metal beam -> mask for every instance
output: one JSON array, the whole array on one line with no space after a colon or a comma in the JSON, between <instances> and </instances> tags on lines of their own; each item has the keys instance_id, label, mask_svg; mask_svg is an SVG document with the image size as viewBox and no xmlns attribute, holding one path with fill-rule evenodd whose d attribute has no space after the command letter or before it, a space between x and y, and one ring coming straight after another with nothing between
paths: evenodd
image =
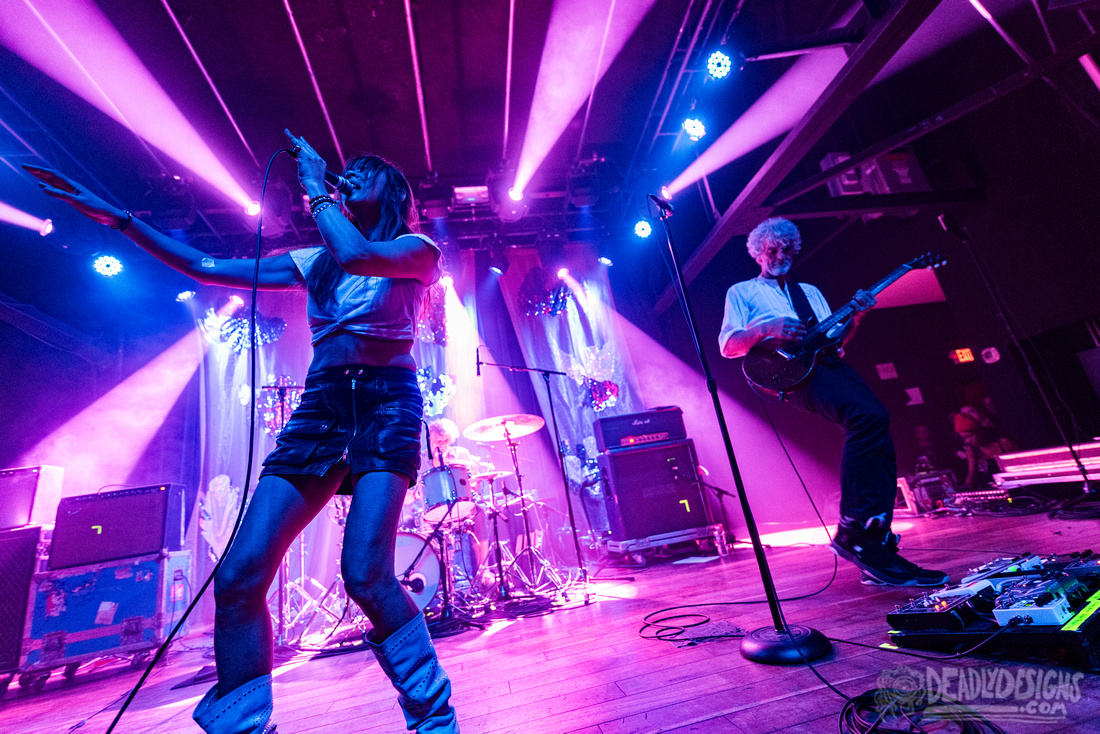
<instances>
[{"instance_id":1,"label":"metal beam","mask_svg":"<svg viewBox=\"0 0 1100 734\"><path fill-rule=\"evenodd\" d=\"M775 209L772 214L794 220L872 214L903 214L922 209L937 208L962 203L981 201L985 200L984 189L971 188L944 192L929 191L879 195L857 195L815 200L800 200Z\"/></svg>"},{"instance_id":2,"label":"metal beam","mask_svg":"<svg viewBox=\"0 0 1100 734\"><path fill-rule=\"evenodd\" d=\"M814 104L768 159L684 265L685 279L689 284L719 252L732 237L748 231L772 211L764 202L840 116L852 103L938 4L941 0L896 0ZM660 312L671 306L676 297L671 285L658 300L655 308Z\"/></svg>"},{"instance_id":3,"label":"metal beam","mask_svg":"<svg viewBox=\"0 0 1100 734\"><path fill-rule=\"evenodd\" d=\"M1058 67L1073 62L1100 45L1100 34L1089 36L987 88L852 156L843 162L776 193L768 199L767 205L777 207L825 183L834 177L845 173L872 159L907 144L1021 88L1030 82L1045 76Z\"/></svg>"},{"instance_id":4,"label":"metal beam","mask_svg":"<svg viewBox=\"0 0 1100 734\"><path fill-rule=\"evenodd\" d=\"M110 356L107 352L92 344L87 336L41 312L34 307L16 300L0 292L0 318L35 339L47 345L72 354L94 366L106 363Z\"/></svg>"}]
</instances>

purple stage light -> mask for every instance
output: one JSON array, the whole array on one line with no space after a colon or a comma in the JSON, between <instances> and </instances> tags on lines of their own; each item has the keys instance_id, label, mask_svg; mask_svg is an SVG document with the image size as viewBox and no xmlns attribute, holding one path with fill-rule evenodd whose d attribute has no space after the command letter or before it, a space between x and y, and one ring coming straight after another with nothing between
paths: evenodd
<instances>
[{"instance_id":1,"label":"purple stage light","mask_svg":"<svg viewBox=\"0 0 1100 734\"><path fill-rule=\"evenodd\" d=\"M250 217L259 215L261 208L260 203L256 201L252 201L246 206L245 213Z\"/></svg>"},{"instance_id":2,"label":"purple stage light","mask_svg":"<svg viewBox=\"0 0 1100 734\"><path fill-rule=\"evenodd\" d=\"M123 264L119 259L113 256L103 255L96 258L93 263L93 267L97 273L108 278L113 277L121 273L123 269Z\"/></svg>"},{"instance_id":3,"label":"purple stage light","mask_svg":"<svg viewBox=\"0 0 1100 734\"><path fill-rule=\"evenodd\" d=\"M92 0L54 0L48 3L27 1L23 3L8 3L0 17L0 42L30 63L154 146L189 168L243 208L252 201L199 135Z\"/></svg>"},{"instance_id":4,"label":"purple stage light","mask_svg":"<svg viewBox=\"0 0 1100 734\"><path fill-rule=\"evenodd\" d=\"M41 219L0 201L0 221L7 222L18 226L37 231L43 236L49 234L53 229L53 224L51 220L47 219Z\"/></svg>"},{"instance_id":5,"label":"purple stage light","mask_svg":"<svg viewBox=\"0 0 1100 734\"><path fill-rule=\"evenodd\" d=\"M656 0L635 0L625 3L612 0L558 0L554 4L546 37L527 128L516 170L515 189L523 191L544 159L586 100L598 79L600 79ZM609 21L609 12L615 12Z\"/></svg>"}]
</instances>

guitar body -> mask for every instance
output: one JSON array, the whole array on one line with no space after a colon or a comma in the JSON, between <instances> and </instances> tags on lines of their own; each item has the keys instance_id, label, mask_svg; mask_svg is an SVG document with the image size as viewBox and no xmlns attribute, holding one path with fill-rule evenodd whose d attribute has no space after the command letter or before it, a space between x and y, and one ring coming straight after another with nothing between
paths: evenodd
<instances>
[{"instance_id":1,"label":"guitar body","mask_svg":"<svg viewBox=\"0 0 1100 734\"><path fill-rule=\"evenodd\" d=\"M743 359L742 368L745 377L756 390L769 396L778 397L800 388L809 380L821 356L838 343L837 339L805 341L800 344L769 339L753 346Z\"/></svg>"}]
</instances>

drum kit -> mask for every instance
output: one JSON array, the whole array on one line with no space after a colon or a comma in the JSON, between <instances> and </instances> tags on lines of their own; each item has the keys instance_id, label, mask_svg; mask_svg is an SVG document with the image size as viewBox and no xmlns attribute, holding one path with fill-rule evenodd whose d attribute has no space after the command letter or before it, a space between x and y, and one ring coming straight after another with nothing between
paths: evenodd
<instances>
[{"instance_id":1,"label":"drum kit","mask_svg":"<svg viewBox=\"0 0 1100 734\"><path fill-rule=\"evenodd\" d=\"M438 617L480 626L469 618L507 608L510 602L528 604L561 590L567 583L540 551L537 508L543 504L530 497L524 488L518 452L519 439L540 430L545 424L540 416L513 413L474 422L461 433L467 439L481 443L506 443L514 469L501 471L489 464L462 456L422 472L420 481L407 493L395 545L395 574L420 610L425 610L438 598ZM336 637L338 628L366 629L369 625L361 611L346 596L338 568L336 578L320 598L307 600L303 614L291 614L298 642L321 635L326 643ZM345 526L351 497L338 494L331 517L338 526ZM514 545L501 538L500 523L517 522L523 529L513 528Z\"/></svg>"},{"instance_id":2,"label":"drum kit","mask_svg":"<svg viewBox=\"0 0 1100 734\"><path fill-rule=\"evenodd\" d=\"M467 427L461 435L478 443L506 442L514 470L500 470L481 462L458 459L446 461L424 473L418 487L410 491L412 511L406 514L395 561L396 575L423 610L439 592L442 596L441 616L449 619L477 608L489 608L518 598L529 599L565 586L558 571L543 557L531 526L537 504L524 489L518 453L519 439L540 430L546 423L538 415L510 414L481 420ZM500 537L500 524L519 517L524 527L515 552ZM491 534L492 542L487 542L486 534Z\"/></svg>"}]
</instances>

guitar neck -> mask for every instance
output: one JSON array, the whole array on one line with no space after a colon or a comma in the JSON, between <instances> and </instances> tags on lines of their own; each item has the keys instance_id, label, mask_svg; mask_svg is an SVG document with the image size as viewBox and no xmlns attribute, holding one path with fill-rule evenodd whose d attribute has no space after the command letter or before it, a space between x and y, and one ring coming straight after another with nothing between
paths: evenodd
<instances>
[{"instance_id":1,"label":"guitar neck","mask_svg":"<svg viewBox=\"0 0 1100 734\"><path fill-rule=\"evenodd\" d=\"M856 310L849 302L835 311L811 330L811 334L827 333L840 323L850 318ZM866 289L871 295L875 296L912 269L909 264L900 266L868 289Z\"/></svg>"}]
</instances>

